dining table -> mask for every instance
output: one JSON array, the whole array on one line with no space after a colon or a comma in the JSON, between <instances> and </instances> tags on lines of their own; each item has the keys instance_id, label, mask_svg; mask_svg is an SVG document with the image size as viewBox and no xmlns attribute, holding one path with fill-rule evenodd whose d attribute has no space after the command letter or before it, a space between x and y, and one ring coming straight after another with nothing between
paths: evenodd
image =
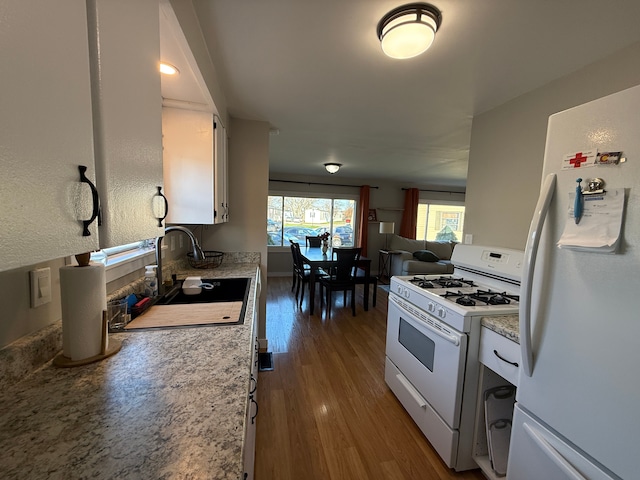
<instances>
[{"instance_id":1,"label":"dining table","mask_svg":"<svg viewBox=\"0 0 640 480\"><path fill-rule=\"evenodd\" d=\"M313 316L315 301L315 286L319 268L325 270L329 270L338 263L333 254L333 247L331 247L325 252L322 251L322 247L301 247L300 252L304 263L310 266L309 285L309 312ZM364 310L368 311L370 269L371 261L369 258L361 256L358 263L358 268L363 270L364 286Z\"/></svg>"}]
</instances>

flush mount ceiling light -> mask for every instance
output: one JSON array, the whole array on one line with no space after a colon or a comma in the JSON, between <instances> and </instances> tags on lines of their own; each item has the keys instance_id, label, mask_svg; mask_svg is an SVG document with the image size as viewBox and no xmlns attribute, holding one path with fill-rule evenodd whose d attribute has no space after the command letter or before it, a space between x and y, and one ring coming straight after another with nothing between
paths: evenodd
<instances>
[{"instance_id":1,"label":"flush mount ceiling light","mask_svg":"<svg viewBox=\"0 0 640 480\"><path fill-rule=\"evenodd\" d=\"M377 28L377 34L382 46L383 53L392 58L401 59L411 58L421 54L429 48L433 42L436 32L440 26L442 19L441 12L434 6L424 3L412 3L395 8L386 14L379 22Z\"/></svg>"},{"instance_id":2,"label":"flush mount ceiling light","mask_svg":"<svg viewBox=\"0 0 640 480\"><path fill-rule=\"evenodd\" d=\"M179 72L178 68L170 64L161 62L160 65L160 72L167 75L174 75L179 74Z\"/></svg>"},{"instance_id":3,"label":"flush mount ceiling light","mask_svg":"<svg viewBox=\"0 0 640 480\"><path fill-rule=\"evenodd\" d=\"M328 173L333 174L335 174L339 169L342 165L343 164L335 163L325 163L324 165Z\"/></svg>"}]
</instances>

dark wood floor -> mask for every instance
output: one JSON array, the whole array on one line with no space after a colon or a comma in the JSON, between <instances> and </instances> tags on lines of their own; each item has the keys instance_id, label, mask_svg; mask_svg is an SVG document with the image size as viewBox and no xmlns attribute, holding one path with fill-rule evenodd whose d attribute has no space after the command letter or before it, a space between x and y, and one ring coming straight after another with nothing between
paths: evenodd
<instances>
[{"instance_id":1,"label":"dark wood floor","mask_svg":"<svg viewBox=\"0 0 640 480\"><path fill-rule=\"evenodd\" d=\"M384 382L384 356L387 300L386 293L378 289L378 306L365 312L362 306L362 285L357 300L357 317L352 317L350 308L342 306L342 294L335 295L331 318L326 320L317 303L314 316L308 314L308 291L302 308L296 307L289 278L270 278L268 282L267 321L266 325L270 351L274 353L274 371L259 372L256 466L255 480L329 480L376 479L385 480L484 479L479 470L458 474L446 467Z\"/></svg>"}]
</instances>

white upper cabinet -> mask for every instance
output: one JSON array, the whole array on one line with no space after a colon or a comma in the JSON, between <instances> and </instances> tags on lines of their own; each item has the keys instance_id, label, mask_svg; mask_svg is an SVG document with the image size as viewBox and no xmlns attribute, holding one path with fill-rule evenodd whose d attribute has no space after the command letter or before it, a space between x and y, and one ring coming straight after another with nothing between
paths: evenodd
<instances>
[{"instance_id":1,"label":"white upper cabinet","mask_svg":"<svg viewBox=\"0 0 640 480\"><path fill-rule=\"evenodd\" d=\"M162 112L163 146L163 162L165 189L169 204L169 212L166 219L167 223L196 224L216 224L228 221L226 142L226 132L218 117L208 112L188 110L177 108L163 107Z\"/></svg>"},{"instance_id":2,"label":"white upper cabinet","mask_svg":"<svg viewBox=\"0 0 640 480\"><path fill-rule=\"evenodd\" d=\"M162 108L159 67L160 58L159 15L159 0L88 0L92 78L93 82L93 118L98 189L101 195L102 223L100 230L100 247L106 248L164 235L164 230L156 218L164 215L164 206L157 196L157 187L163 185L161 124Z\"/></svg>"},{"instance_id":3,"label":"white upper cabinet","mask_svg":"<svg viewBox=\"0 0 640 480\"><path fill-rule=\"evenodd\" d=\"M215 133L214 156L215 171L214 178L215 182L214 193L214 197L216 214L214 220L214 224L229 222L228 184L228 146L226 130L219 117L214 116L214 129Z\"/></svg>"},{"instance_id":4,"label":"white upper cabinet","mask_svg":"<svg viewBox=\"0 0 640 480\"><path fill-rule=\"evenodd\" d=\"M78 165L87 166L87 177L95 182L87 19L85 2L74 0L39 1L31 0L3 0L0 4L0 84L2 88L0 99L0 160L2 175L0 194L0 271L98 249L97 227L95 221L89 228L91 235L83 236L82 220L90 219L92 211L90 187L79 182Z\"/></svg>"},{"instance_id":5,"label":"white upper cabinet","mask_svg":"<svg viewBox=\"0 0 640 480\"><path fill-rule=\"evenodd\" d=\"M4 91L0 98L0 159L3 177L0 192L0 271L157 236L163 232L155 217L163 215L164 205L157 195L157 187L162 185L161 106L159 68L159 0L58 0L51 2L28 0L3 0L0 4L0 83ZM85 166L87 178L93 185L80 181L79 166ZM84 222L96 216L100 205L102 213L85 229ZM99 194L99 202L93 202L94 192Z\"/></svg>"},{"instance_id":6,"label":"white upper cabinet","mask_svg":"<svg viewBox=\"0 0 640 480\"><path fill-rule=\"evenodd\" d=\"M215 219L214 189L214 143L213 114L205 112L163 107L162 112L164 171L166 195L169 201L169 212L166 219L167 223L198 224L213 224Z\"/></svg>"},{"instance_id":7,"label":"white upper cabinet","mask_svg":"<svg viewBox=\"0 0 640 480\"><path fill-rule=\"evenodd\" d=\"M161 79L162 105L163 165L165 190L170 205L166 223L197 224L210 224L228 221L226 139L226 132L200 70L169 1L163 0L161 4L160 27L160 44L162 61L177 67L180 73L176 75L163 75Z\"/></svg>"}]
</instances>

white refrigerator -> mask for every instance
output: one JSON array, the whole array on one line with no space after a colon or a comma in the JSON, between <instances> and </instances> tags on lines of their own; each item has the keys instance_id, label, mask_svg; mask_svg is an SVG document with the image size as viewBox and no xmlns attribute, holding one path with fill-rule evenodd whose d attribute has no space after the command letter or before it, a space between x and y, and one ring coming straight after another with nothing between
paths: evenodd
<instances>
[{"instance_id":1,"label":"white refrigerator","mask_svg":"<svg viewBox=\"0 0 640 480\"><path fill-rule=\"evenodd\" d=\"M520 337L522 360L514 414L507 476L508 480L573 479L640 479L640 85L553 115L549 118L541 192L531 225L525 251L520 309ZM592 179L603 179L604 188Z\"/></svg>"}]
</instances>

